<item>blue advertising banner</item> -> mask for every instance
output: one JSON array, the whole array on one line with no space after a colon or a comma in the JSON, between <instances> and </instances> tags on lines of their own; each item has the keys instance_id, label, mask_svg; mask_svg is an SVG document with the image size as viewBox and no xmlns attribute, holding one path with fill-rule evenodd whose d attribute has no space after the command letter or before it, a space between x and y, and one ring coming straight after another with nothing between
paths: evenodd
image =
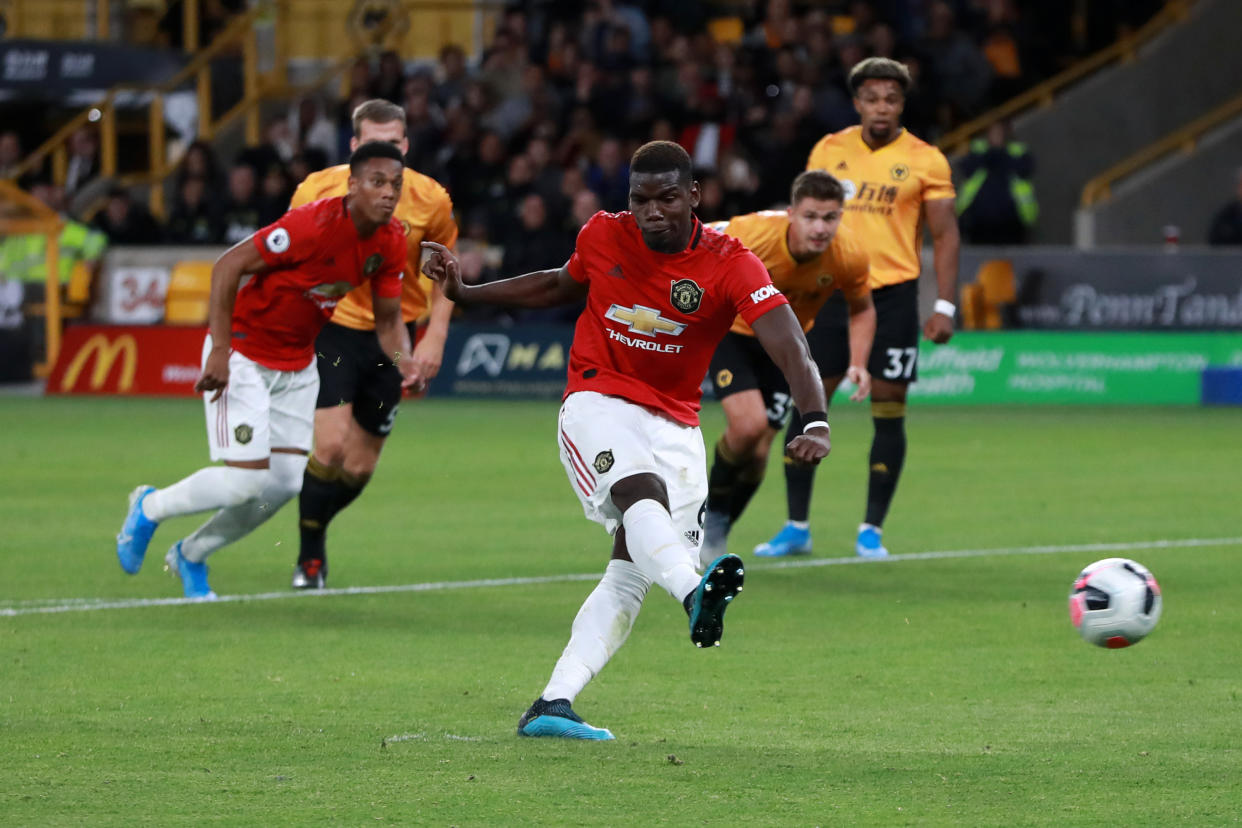
<instances>
[{"instance_id":1,"label":"blue advertising banner","mask_svg":"<svg viewBox=\"0 0 1242 828\"><path fill-rule=\"evenodd\" d=\"M494 397L559 399L565 390L568 356L573 333L573 326L535 326L511 328L454 324L450 329L440 373L430 384L428 394L440 396L449 395Z\"/></svg>"}]
</instances>

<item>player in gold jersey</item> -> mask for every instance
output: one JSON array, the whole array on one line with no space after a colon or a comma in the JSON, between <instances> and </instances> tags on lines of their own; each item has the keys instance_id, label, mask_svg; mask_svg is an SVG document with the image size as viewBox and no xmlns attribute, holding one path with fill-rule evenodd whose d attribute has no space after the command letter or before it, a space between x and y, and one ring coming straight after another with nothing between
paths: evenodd
<instances>
[{"instance_id":1,"label":"player in gold jersey","mask_svg":"<svg viewBox=\"0 0 1242 828\"><path fill-rule=\"evenodd\" d=\"M744 243L765 264L775 286L785 295L804 331L810 330L823 303L838 290L849 308L848 352L812 353L828 395L847 377L856 387L852 400L865 399L872 383L867 367L877 320L871 296L868 255L852 234L841 227L845 198L842 184L825 171L813 170L801 173L792 184L790 206L786 211L769 211L736 217L718 228ZM716 446L710 477L700 561L706 564L725 552L728 533L762 482L772 442L791 407L789 390L781 372L759 344L752 330L740 316L713 355L709 375L726 416L726 430Z\"/></svg>"},{"instance_id":2,"label":"player in gold jersey","mask_svg":"<svg viewBox=\"0 0 1242 828\"><path fill-rule=\"evenodd\" d=\"M821 138L810 154L808 169L824 169L841 179L847 194L843 224L867 250L871 260L871 282L878 323L871 360L874 435L870 455L870 476L864 521L859 527L855 549L863 557L882 557L888 554L881 541L881 528L897 485L906 452L904 421L908 385L916 379L919 335L918 280L920 272L920 250L924 225L932 235L934 267L939 297L921 332L934 343L946 343L953 334L959 241L949 163L939 150L907 132L899 123L911 77L902 64L886 58L870 58L854 66L848 80L861 124ZM811 551L808 517L814 469L786 464L789 521L771 541L756 548L757 555L774 557ZM808 339L827 338L838 351L846 348L842 309L832 300L825 305Z\"/></svg>"},{"instance_id":3,"label":"player in gold jersey","mask_svg":"<svg viewBox=\"0 0 1242 828\"><path fill-rule=\"evenodd\" d=\"M375 470L385 440L393 426L402 394L399 373L378 349L370 287L364 286L346 294L316 341L320 386L314 421L314 449L304 475L299 502L300 550L292 584L296 588L323 588L327 572L325 537L329 521L357 497ZM412 355L420 379L419 390L439 371L453 305L432 282L420 273L421 242L428 239L452 248L456 241L457 230L448 193L435 180L406 168L400 199L393 216L401 222L406 236L406 261L401 298L403 320L411 327L411 340L416 339L415 323L426 321ZM370 100L358 105L353 114L354 135L350 147L372 141L391 143L407 155L406 118L403 108L384 100ZM339 166L313 173L299 186L292 199L293 207L344 193L347 186L348 167Z\"/></svg>"}]
</instances>

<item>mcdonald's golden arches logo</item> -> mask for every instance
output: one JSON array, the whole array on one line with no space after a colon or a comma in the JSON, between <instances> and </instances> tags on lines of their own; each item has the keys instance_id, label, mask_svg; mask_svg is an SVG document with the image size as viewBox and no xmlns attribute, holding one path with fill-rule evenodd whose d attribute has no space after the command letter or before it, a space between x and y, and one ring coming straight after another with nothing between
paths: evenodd
<instances>
[{"instance_id":1,"label":"mcdonald's golden arches logo","mask_svg":"<svg viewBox=\"0 0 1242 828\"><path fill-rule=\"evenodd\" d=\"M124 334L111 341L106 334L100 333L90 337L75 354L66 369L60 384L60 392L73 390L81 373L92 356L96 357L89 381L89 388L93 391L99 390L107 379L118 359L122 359L120 375L117 382L117 392L128 393L132 388L137 367L138 348L134 337L129 334Z\"/></svg>"}]
</instances>

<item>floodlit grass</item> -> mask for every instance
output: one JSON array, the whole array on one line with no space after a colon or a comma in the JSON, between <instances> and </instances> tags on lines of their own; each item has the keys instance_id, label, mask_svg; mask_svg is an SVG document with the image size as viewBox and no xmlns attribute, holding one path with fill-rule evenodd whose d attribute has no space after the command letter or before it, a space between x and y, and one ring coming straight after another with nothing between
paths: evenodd
<instances>
[{"instance_id":1,"label":"floodlit grass","mask_svg":"<svg viewBox=\"0 0 1242 828\"><path fill-rule=\"evenodd\" d=\"M917 824L1220 825L1242 815L1242 610L1236 578L1240 542L1121 551L1151 567L1165 589L1165 616L1149 640L1127 651L1096 650L1076 638L1064 608L1070 581L1084 564L1112 553L1088 550L781 568L749 555L784 519L778 467L732 538L749 566L746 591L729 613L722 648L704 652L690 646L682 609L654 590L629 642L574 705L590 722L614 730L616 743L581 743L519 739L516 719L542 688L591 580L54 613L0 617L0 822L4 824L415 824L454 825ZM1187 409L913 409L909 422L911 455L884 538L894 553L1239 537L1238 413ZM600 572L610 544L601 529L585 521L555 457L555 404L431 401L405 406L377 477L331 532L331 587L398 585ZM165 485L207 462L201 404L191 401L1 398L0 610L68 605L70 600L176 597L180 584L161 571L163 551L196 521L171 521L157 532L145 570L130 578L116 565L113 542L130 488L140 482ZM817 560L849 555L863 503L870 424L863 406L833 411L835 451L820 473L812 518ZM250 537L211 558L213 587L223 595L285 593L296 552L296 512L292 505ZM709 444L721 431L720 408L711 405L703 429Z\"/></svg>"}]
</instances>

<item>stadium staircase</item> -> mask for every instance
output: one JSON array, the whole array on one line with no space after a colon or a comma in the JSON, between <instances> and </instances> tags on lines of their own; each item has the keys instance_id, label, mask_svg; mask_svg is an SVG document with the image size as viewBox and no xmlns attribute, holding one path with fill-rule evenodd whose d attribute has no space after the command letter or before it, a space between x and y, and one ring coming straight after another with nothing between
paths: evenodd
<instances>
[{"instance_id":1,"label":"stadium staircase","mask_svg":"<svg viewBox=\"0 0 1242 828\"><path fill-rule=\"evenodd\" d=\"M1012 119L1015 137L1029 145L1038 165L1033 182L1042 209L1035 242L1069 245L1075 237L1075 215L1085 186L1091 179L1217 109L1238 94L1237 78L1242 77L1242 50L1237 49L1237 36L1242 30L1242 3L1237 0L1170 0L1162 11L1132 35L944 137L938 144L950 154L964 153L969 141L998 120ZM1144 234L1143 239L1154 244L1161 238ZM1216 188L1222 201L1229 194Z\"/></svg>"}]
</instances>

